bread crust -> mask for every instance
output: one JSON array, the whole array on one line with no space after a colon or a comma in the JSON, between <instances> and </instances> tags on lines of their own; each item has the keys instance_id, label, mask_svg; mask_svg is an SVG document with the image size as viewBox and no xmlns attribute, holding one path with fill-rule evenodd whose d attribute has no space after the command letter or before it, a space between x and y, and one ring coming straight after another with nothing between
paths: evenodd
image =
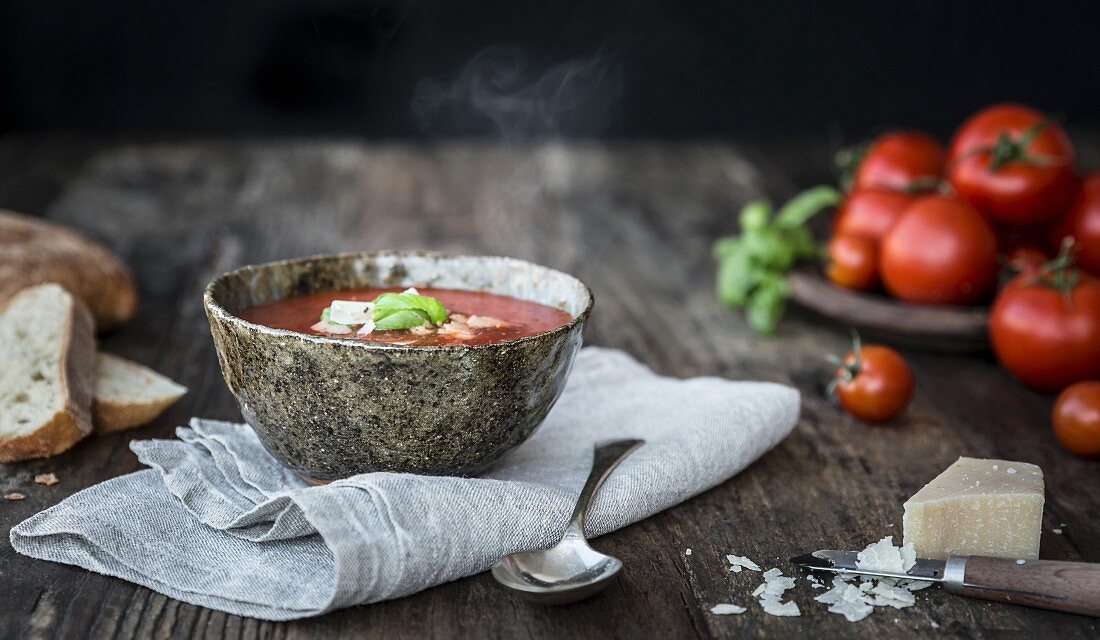
<instances>
[{"instance_id":1,"label":"bread crust","mask_svg":"<svg viewBox=\"0 0 1100 640\"><path fill-rule=\"evenodd\" d=\"M145 366L118 356L102 352L97 354L96 376L100 376L100 365L108 365L116 371L126 371L135 376L151 376L163 381L157 384L174 385L173 389L157 396L137 399L123 397L115 398L94 394L92 409L94 426L98 434L107 434L147 424L186 394L187 389L159 373ZM102 372L109 375L106 369Z\"/></svg>"},{"instance_id":2,"label":"bread crust","mask_svg":"<svg viewBox=\"0 0 1100 640\"><path fill-rule=\"evenodd\" d=\"M91 410L92 394L94 387L94 360L95 356L94 323L91 314L78 298L69 295L70 308L66 316L68 326L63 329L62 360L59 381L61 388L66 395L60 409L44 424L32 432L0 443L0 462L12 462L55 455L68 449L92 432Z\"/></svg>"},{"instance_id":3,"label":"bread crust","mask_svg":"<svg viewBox=\"0 0 1100 640\"><path fill-rule=\"evenodd\" d=\"M45 222L7 210L0 209L0 310L6 308L12 298L25 288L54 281L83 301L92 313L98 330L110 328L130 319L136 311L138 297L131 271L109 249L69 228Z\"/></svg>"},{"instance_id":4,"label":"bread crust","mask_svg":"<svg viewBox=\"0 0 1100 640\"><path fill-rule=\"evenodd\" d=\"M88 431L84 431L79 417L69 410L61 410L49 422L33 432L0 444L0 463L8 463L56 455L67 450L88 435Z\"/></svg>"},{"instance_id":5,"label":"bread crust","mask_svg":"<svg viewBox=\"0 0 1100 640\"><path fill-rule=\"evenodd\" d=\"M117 402L95 398L93 405L93 420L97 434L103 435L141 426L150 422L178 400L178 396L170 398L163 398L147 403L129 403Z\"/></svg>"}]
</instances>

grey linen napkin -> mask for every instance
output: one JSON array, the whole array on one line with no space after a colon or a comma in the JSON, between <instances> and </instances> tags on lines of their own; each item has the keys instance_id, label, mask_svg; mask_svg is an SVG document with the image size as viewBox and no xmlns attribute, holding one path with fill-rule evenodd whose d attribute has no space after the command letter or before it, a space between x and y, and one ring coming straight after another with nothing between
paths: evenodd
<instances>
[{"instance_id":1,"label":"grey linen napkin","mask_svg":"<svg viewBox=\"0 0 1100 640\"><path fill-rule=\"evenodd\" d=\"M609 479L589 511L586 528L591 536L607 533L661 511L730 478L779 442L793 429L799 414L799 392L779 384L732 381L710 377L683 380L661 377L620 351L587 347L580 352L564 393L537 434L479 478L432 477L380 472L360 475L319 487L309 487L270 456L247 426L199 419L178 430L179 440L134 441L130 446L148 469L110 480L80 492L14 527L9 535L17 552L126 579L183 601L246 616L275 620L303 618L338 608L395 598L487 569L499 557L518 550L545 547L557 541L591 465L592 444L608 438L639 437L647 441Z\"/></svg>"}]
</instances>

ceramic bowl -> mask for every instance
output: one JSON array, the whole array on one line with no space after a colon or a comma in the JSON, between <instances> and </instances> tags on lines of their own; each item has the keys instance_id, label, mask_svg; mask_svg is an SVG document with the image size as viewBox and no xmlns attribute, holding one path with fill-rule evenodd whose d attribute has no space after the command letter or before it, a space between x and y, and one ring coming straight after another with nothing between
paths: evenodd
<instances>
[{"instance_id":1,"label":"ceramic bowl","mask_svg":"<svg viewBox=\"0 0 1100 640\"><path fill-rule=\"evenodd\" d=\"M271 454L307 480L323 482L372 471L446 475L476 475L531 436L559 397L582 340L582 328L594 301L586 285L568 274L517 259L481 256L382 252L327 255L243 267L217 277L206 287L204 302L223 376L244 417ZM357 287L413 285L487 291L554 306L570 314L573 320L552 330L522 338L479 346L404 346L311 335L258 325L239 318L239 311L256 304L319 291Z\"/></svg>"}]
</instances>

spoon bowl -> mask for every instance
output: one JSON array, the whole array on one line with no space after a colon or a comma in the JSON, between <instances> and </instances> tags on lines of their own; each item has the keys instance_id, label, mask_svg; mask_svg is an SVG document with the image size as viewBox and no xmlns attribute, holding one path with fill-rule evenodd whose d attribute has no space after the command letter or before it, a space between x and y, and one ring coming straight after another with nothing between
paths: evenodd
<instances>
[{"instance_id":1,"label":"spoon bowl","mask_svg":"<svg viewBox=\"0 0 1100 640\"><path fill-rule=\"evenodd\" d=\"M619 559L593 550L584 540L564 540L553 547L543 550L516 553L501 559L492 568L492 575L501 584L516 591L525 600L546 604L564 604L578 601L594 595L608 586L624 565Z\"/></svg>"},{"instance_id":2,"label":"spoon bowl","mask_svg":"<svg viewBox=\"0 0 1100 640\"><path fill-rule=\"evenodd\" d=\"M518 552L500 559L492 566L491 573L497 582L526 600L544 604L564 604L578 601L594 595L607 587L624 566L618 558L596 551L588 544L584 534L584 520L588 505L606 478L619 463L645 441L639 440L620 440L600 444L595 448L590 475L578 498L575 509L561 541L556 545L547 549Z\"/></svg>"}]
</instances>

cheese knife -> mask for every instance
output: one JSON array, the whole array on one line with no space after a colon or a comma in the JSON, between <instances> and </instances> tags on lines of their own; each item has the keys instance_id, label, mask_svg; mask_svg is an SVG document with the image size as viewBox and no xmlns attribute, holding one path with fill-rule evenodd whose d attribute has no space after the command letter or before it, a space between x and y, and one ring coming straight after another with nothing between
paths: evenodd
<instances>
[{"instance_id":1,"label":"cheese knife","mask_svg":"<svg viewBox=\"0 0 1100 640\"><path fill-rule=\"evenodd\" d=\"M1100 618L1100 564L1077 562L968 556L951 556L946 561L919 558L907 573L894 573L857 568L857 551L819 550L790 559L792 563L808 570L857 575L938 582L951 593L990 600L1091 616Z\"/></svg>"}]
</instances>

